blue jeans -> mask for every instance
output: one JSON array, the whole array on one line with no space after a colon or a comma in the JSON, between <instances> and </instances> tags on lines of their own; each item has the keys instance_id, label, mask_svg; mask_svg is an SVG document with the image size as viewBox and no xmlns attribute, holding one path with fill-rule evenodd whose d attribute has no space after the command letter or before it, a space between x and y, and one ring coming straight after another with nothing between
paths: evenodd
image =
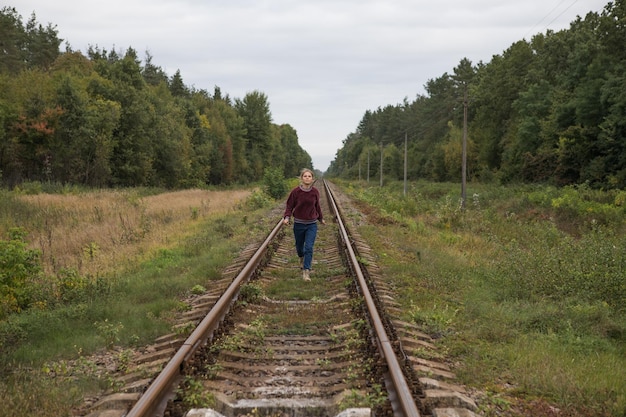
<instances>
[{"instance_id":1,"label":"blue jeans","mask_svg":"<svg viewBox=\"0 0 626 417\"><path fill-rule=\"evenodd\" d=\"M310 270L311 268L313 253L313 249L317 232L317 222L309 224L294 223L293 226L296 250L299 257L303 258L303 269Z\"/></svg>"}]
</instances>

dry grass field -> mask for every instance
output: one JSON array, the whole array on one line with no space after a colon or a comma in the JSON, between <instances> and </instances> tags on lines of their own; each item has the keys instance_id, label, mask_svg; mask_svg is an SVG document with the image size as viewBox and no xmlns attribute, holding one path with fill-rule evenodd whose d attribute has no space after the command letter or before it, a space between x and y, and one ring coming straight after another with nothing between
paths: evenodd
<instances>
[{"instance_id":1,"label":"dry grass field","mask_svg":"<svg viewBox=\"0 0 626 417\"><path fill-rule=\"evenodd\" d=\"M22 220L31 223L25 227L29 233L28 240L34 248L41 251L45 273L52 274L63 268L73 268L83 275L95 275L135 262L154 248L163 248L173 244L192 230L196 222L209 216L225 214L234 209L251 194L251 190L213 191L196 189L163 193L151 196L141 196L133 191L118 191L106 190L77 195L48 194L26 195L19 197L31 213Z\"/></svg>"}]
</instances>

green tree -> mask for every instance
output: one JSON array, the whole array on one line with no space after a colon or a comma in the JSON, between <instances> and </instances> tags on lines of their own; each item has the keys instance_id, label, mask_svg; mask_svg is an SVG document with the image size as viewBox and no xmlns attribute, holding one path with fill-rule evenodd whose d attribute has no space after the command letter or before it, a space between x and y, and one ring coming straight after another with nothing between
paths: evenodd
<instances>
[{"instance_id":1,"label":"green tree","mask_svg":"<svg viewBox=\"0 0 626 417\"><path fill-rule=\"evenodd\" d=\"M103 187L111 184L111 161L113 146L113 133L119 124L121 108L118 102L105 99L98 95L90 95L90 84L106 82L95 72L93 63L80 53L65 53L59 57L52 67L52 73L58 85L56 93L56 103L63 111L56 134L56 141L60 144L55 159L56 180L84 184L92 186Z\"/></svg>"},{"instance_id":2,"label":"green tree","mask_svg":"<svg viewBox=\"0 0 626 417\"><path fill-rule=\"evenodd\" d=\"M308 153L302 149L298 142L298 138L296 130L290 124L284 124L277 127L280 138L281 148L285 156L283 166L284 166L283 173L284 177L288 178L298 176L302 168L308 167L312 167L312 160Z\"/></svg>"},{"instance_id":3,"label":"green tree","mask_svg":"<svg viewBox=\"0 0 626 417\"><path fill-rule=\"evenodd\" d=\"M176 102L163 83L151 89L145 89L144 93L148 102L148 119L147 126L142 126L142 131L147 143L152 147L151 161L153 174L147 183L148 185L161 186L169 188L175 188L187 183L190 175L192 150L191 131L185 123L184 108Z\"/></svg>"},{"instance_id":4,"label":"green tree","mask_svg":"<svg viewBox=\"0 0 626 417\"><path fill-rule=\"evenodd\" d=\"M514 123L517 117L515 103L527 88L529 67L533 64L535 57L529 44L524 41L518 41L512 45L501 55L495 55L489 64L481 66L477 73L477 83L471 91L472 97L470 102L474 112L470 133L479 149L478 156L478 169L486 172L499 170L502 166L504 155L510 145L518 139L524 141L528 137L519 139L515 135ZM516 167L513 171L518 172Z\"/></svg>"},{"instance_id":5,"label":"green tree","mask_svg":"<svg viewBox=\"0 0 626 417\"><path fill-rule=\"evenodd\" d=\"M174 74L169 81L169 88L172 95L176 97L189 97L189 90L185 85L179 69Z\"/></svg>"},{"instance_id":6,"label":"green tree","mask_svg":"<svg viewBox=\"0 0 626 417\"><path fill-rule=\"evenodd\" d=\"M272 147L273 149L271 127L272 119L268 100L266 95L258 91L249 92L243 99L237 99L235 102L235 108L244 121L245 135L245 144L246 158L249 164L249 175L252 180L257 180L262 178L264 168L271 165Z\"/></svg>"},{"instance_id":7,"label":"green tree","mask_svg":"<svg viewBox=\"0 0 626 417\"><path fill-rule=\"evenodd\" d=\"M247 157L247 142L245 122L244 118L230 105L228 100L216 99L212 102L212 107L223 123L225 128L228 133L229 139L232 149L232 179L241 183L247 183L254 179L249 176L250 168L250 163Z\"/></svg>"},{"instance_id":8,"label":"green tree","mask_svg":"<svg viewBox=\"0 0 626 417\"><path fill-rule=\"evenodd\" d=\"M26 38L25 51L26 59L29 68L36 68L49 69L60 54L59 47L63 39L59 39L56 27L50 24L44 27L36 21L35 13L33 13L26 25Z\"/></svg>"},{"instance_id":9,"label":"green tree","mask_svg":"<svg viewBox=\"0 0 626 417\"><path fill-rule=\"evenodd\" d=\"M81 81L68 75L61 75L56 93L56 103L62 111L53 141L50 145L51 163L51 169L55 180L67 183L84 183L87 161L85 149L93 136L91 129L87 121L88 115L89 98L86 89L81 86Z\"/></svg>"},{"instance_id":10,"label":"green tree","mask_svg":"<svg viewBox=\"0 0 626 417\"><path fill-rule=\"evenodd\" d=\"M212 106L207 114L211 128L209 132L211 143L211 147L210 162L212 167L209 182L213 184L232 183L234 175L235 163L233 156L233 145L228 128L218 108Z\"/></svg>"},{"instance_id":11,"label":"green tree","mask_svg":"<svg viewBox=\"0 0 626 417\"><path fill-rule=\"evenodd\" d=\"M26 43L26 34L23 26L22 19L14 7L5 6L0 11L0 73L5 73L16 74L24 68L25 62L24 50Z\"/></svg>"},{"instance_id":12,"label":"green tree","mask_svg":"<svg viewBox=\"0 0 626 417\"><path fill-rule=\"evenodd\" d=\"M25 69L31 69L35 68L48 69L60 54L59 47L62 40L58 38L56 27L49 24L45 27L37 22L35 12L31 16L24 27L22 19L14 7L5 6L0 11L0 72L15 74Z\"/></svg>"},{"instance_id":13,"label":"green tree","mask_svg":"<svg viewBox=\"0 0 626 417\"><path fill-rule=\"evenodd\" d=\"M11 120L7 120L8 124L3 149L3 170L6 179L8 176L11 186L24 180L33 180L46 181L51 180L51 158L50 147L54 140L55 131L62 111L55 103L54 85L49 76L40 70L27 70L12 78L12 82L9 88L3 92L8 102L15 103Z\"/></svg>"},{"instance_id":14,"label":"green tree","mask_svg":"<svg viewBox=\"0 0 626 417\"><path fill-rule=\"evenodd\" d=\"M168 83L168 77L166 73L162 69L162 68L152 63L153 57L147 50L145 56L144 65L142 70L142 74L147 84L154 86L156 86L162 83Z\"/></svg>"},{"instance_id":15,"label":"green tree","mask_svg":"<svg viewBox=\"0 0 626 417\"><path fill-rule=\"evenodd\" d=\"M527 91L521 93L513 106L517 112L517 130L512 135L514 139L507 148L503 156L506 163L503 169L506 179L543 182L548 181L553 177L556 166L555 130L552 115L552 102L553 90L545 80L530 86Z\"/></svg>"},{"instance_id":16,"label":"green tree","mask_svg":"<svg viewBox=\"0 0 626 417\"><path fill-rule=\"evenodd\" d=\"M121 111L119 124L113 135L112 174L113 185L130 186L150 185L154 177L154 163L156 149L151 142L152 136L150 135L153 109L150 103L145 82L141 73L140 63L137 58L135 51L130 48L121 60L115 52L110 52L106 59L98 58L96 62L96 68L102 77L110 82L92 82L92 94L96 95L100 94L108 100L115 101L120 104Z\"/></svg>"}]
</instances>

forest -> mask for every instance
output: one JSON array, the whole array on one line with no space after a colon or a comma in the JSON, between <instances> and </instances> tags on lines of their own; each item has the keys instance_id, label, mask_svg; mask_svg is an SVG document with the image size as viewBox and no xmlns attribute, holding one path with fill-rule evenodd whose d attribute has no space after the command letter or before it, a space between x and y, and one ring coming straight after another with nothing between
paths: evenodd
<instances>
[{"instance_id":1,"label":"forest","mask_svg":"<svg viewBox=\"0 0 626 417\"><path fill-rule=\"evenodd\" d=\"M232 99L217 86L211 92L186 86L180 71L170 76L154 63L149 51L142 61L131 46L124 52L91 46L86 53L73 50L67 41L63 52L56 26L39 24L34 12L25 23L14 7L3 7L0 12L0 178L4 186L12 188L26 182L40 182L83 185L90 187L164 187L169 189L252 183L261 179L269 168L286 177L296 176L302 167L312 167L311 156L299 146L296 129L287 124L273 124L268 97L256 89L244 97Z\"/></svg>"},{"instance_id":2,"label":"forest","mask_svg":"<svg viewBox=\"0 0 626 417\"><path fill-rule=\"evenodd\" d=\"M417 96L414 100L366 111L356 129L345 138L326 174L346 178L402 180L406 176L409 180L461 181L463 140L466 144L467 179L481 182L516 183L540 183L558 186L584 184L600 189L623 189L626 185L626 46L626 1L618 0L606 5L601 13L592 12L571 22L568 29L535 34L530 41L519 40L488 62L473 63L465 58L449 73L427 81L424 87L426 94Z\"/></svg>"},{"instance_id":3,"label":"forest","mask_svg":"<svg viewBox=\"0 0 626 417\"><path fill-rule=\"evenodd\" d=\"M286 177L295 176L301 167L312 167L311 157L299 146L297 132L291 125L273 125L268 96L257 90L233 100L216 85L213 92L186 86L179 70L169 77L147 52L142 60L130 46L125 52L90 46L86 52L74 51L66 41L64 52L55 26L38 24L34 13L25 23L13 7L4 7L0 14L0 179L9 188L31 181L106 187L150 186L176 188L250 183L259 180L270 166ZM600 189L624 189L626 183L626 0L609 2L600 13L592 12L571 22L568 29L535 34L530 40L519 40L487 62L473 63L464 57L451 72L426 81L423 93L413 100L366 111L356 129L344 139L325 175L349 179L383 177L390 180L460 181L465 142L466 177L471 181L506 183L544 183L558 186L584 184Z\"/></svg>"}]
</instances>

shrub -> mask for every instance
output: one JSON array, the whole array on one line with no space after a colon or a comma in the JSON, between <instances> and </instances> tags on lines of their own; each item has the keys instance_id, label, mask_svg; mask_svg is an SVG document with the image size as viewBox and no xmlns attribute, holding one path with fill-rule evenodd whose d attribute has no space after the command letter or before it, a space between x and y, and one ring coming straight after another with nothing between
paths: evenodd
<instances>
[{"instance_id":1,"label":"shrub","mask_svg":"<svg viewBox=\"0 0 626 417\"><path fill-rule=\"evenodd\" d=\"M245 201L245 205L248 209L253 210L261 209L270 205L271 201L266 194L262 192L257 190L252 193Z\"/></svg>"},{"instance_id":2,"label":"shrub","mask_svg":"<svg viewBox=\"0 0 626 417\"><path fill-rule=\"evenodd\" d=\"M60 301L64 303L68 303L76 301L84 301L89 283L87 279L79 274L78 271L72 268L63 268L57 276L57 285Z\"/></svg>"},{"instance_id":3,"label":"shrub","mask_svg":"<svg viewBox=\"0 0 626 417\"><path fill-rule=\"evenodd\" d=\"M254 302L260 299L263 295L263 289L258 284L252 283L248 283L241 287L239 296L241 301L246 303L250 302Z\"/></svg>"},{"instance_id":4,"label":"shrub","mask_svg":"<svg viewBox=\"0 0 626 417\"><path fill-rule=\"evenodd\" d=\"M16 320L13 319L18 316L13 316L6 320L0 321L0 351L5 353L9 351L26 339L27 335L25 330L21 324Z\"/></svg>"},{"instance_id":5,"label":"shrub","mask_svg":"<svg viewBox=\"0 0 626 417\"><path fill-rule=\"evenodd\" d=\"M106 318L105 320L93 323L96 329L100 335L104 340L106 344L109 349L113 348L115 344L120 342L120 332L124 329L124 325L120 322L116 323L109 322Z\"/></svg>"},{"instance_id":6,"label":"shrub","mask_svg":"<svg viewBox=\"0 0 626 417\"><path fill-rule=\"evenodd\" d=\"M267 168L264 172L264 176L263 180L264 186L264 191L270 196L275 199L279 199L283 197L286 193L288 188L285 182L284 176L281 169L277 168Z\"/></svg>"},{"instance_id":7,"label":"shrub","mask_svg":"<svg viewBox=\"0 0 626 417\"><path fill-rule=\"evenodd\" d=\"M34 276L40 275L42 271L40 260L40 252L36 250L28 249L27 244L24 239L26 232L19 228L12 228L9 233L9 240L5 241L0 240L0 319L11 313L20 311L28 307L31 301L30 293L27 288L28 281Z\"/></svg>"}]
</instances>

